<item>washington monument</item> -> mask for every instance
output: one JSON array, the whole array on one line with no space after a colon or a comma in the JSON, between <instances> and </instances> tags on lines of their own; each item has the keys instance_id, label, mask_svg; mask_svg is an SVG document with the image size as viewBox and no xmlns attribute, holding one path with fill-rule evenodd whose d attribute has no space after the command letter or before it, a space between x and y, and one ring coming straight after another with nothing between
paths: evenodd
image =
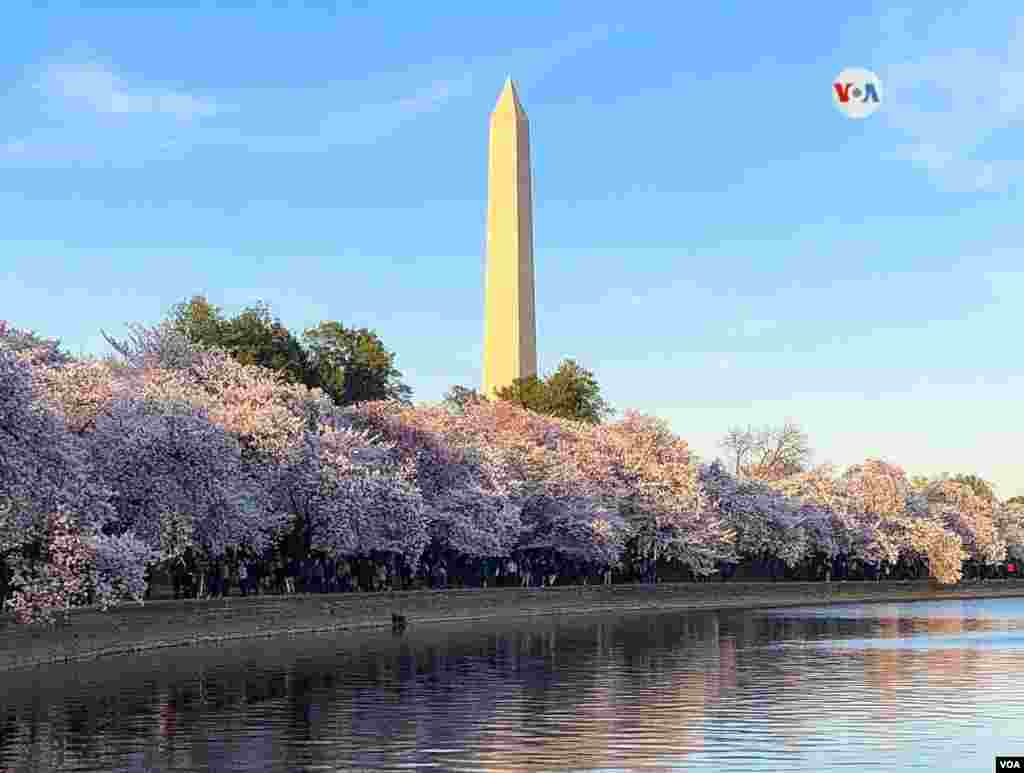
<instances>
[{"instance_id":1,"label":"washington monument","mask_svg":"<svg viewBox=\"0 0 1024 773\"><path fill-rule=\"evenodd\" d=\"M510 77L505 84L490 119L485 296L485 331L482 394L493 399L495 390L510 385L515 379L537 375L531 179L528 121Z\"/></svg>"}]
</instances>

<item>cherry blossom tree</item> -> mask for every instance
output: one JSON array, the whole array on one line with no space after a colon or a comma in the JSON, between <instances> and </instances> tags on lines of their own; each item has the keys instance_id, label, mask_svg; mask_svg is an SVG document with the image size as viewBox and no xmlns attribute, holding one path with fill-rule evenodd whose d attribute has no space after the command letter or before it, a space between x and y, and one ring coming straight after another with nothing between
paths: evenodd
<instances>
[{"instance_id":1,"label":"cherry blossom tree","mask_svg":"<svg viewBox=\"0 0 1024 773\"><path fill-rule=\"evenodd\" d=\"M883 559L883 551L893 562L899 558L899 543L892 543L891 526L883 526L882 534L877 533L883 519L859 493L863 487L860 478L865 474L863 470L854 469L839 477L832 465L820 465L814 468L768 483L771 487L788 497L802 503L802 507L812 506L817 512L808 523L812 536L812 549L827 563L839 555L868 564L879 564Z\"/></svg>"},{"instance_id":2,"label":"cherry blossom tree","mask_svg":"<svg viewBox=\"0 0 1024 773\"><path fill-rule=\"evenodd\" d=\"M179 534L182 528L181 514L190 514L191 536L186 531L174 547L175 552L193 544L218 557L230 547L250 546L260 551L271 534L281 527L285 516L268 513L261 502L265 497L265 482L243 462L239 440L211 421L206 411L184 401L126 398L115 402L95 423L95 429L88 435L91 469L98 479L117 493L113 501L118 516L104 527L105 535L134 535L156 552L167 550L168 518L173 518Z\"/></svg>"},{"instance_id":3,"label":"cherry blossom tree","mask_svg":"<svg viewBox=\"0 0 1024 773\"><path fill-rule=\"evenodd\" d=\"M701 483L711 503L733 535L733 544L738 555L749 558L777 557L790 566L795 566L813 550L817 549L831 552L830 535L824 514L819 508L803 506L761 481L735 478L717 461L701 470Z\"/></svg>"},{"instance_id":4,"label":"cherry blossom tree","mask_svg":"<svg viewBox=\"0 0 1024 773\"><path fill-rule=\"evenodd\" d=\"M395 443L405 457L416 461L418 482L436 516L432 532L461 552L482 556L512 549L517 532L521 532L519 550L548 549L596 563L616 564L628 542L649 555L674 558L705 571L725 545L724 535L713 513L703 506L694 460L685 443L670 433L663 422L631 413L616 423L598 426L535 414L507 401L489 402L468 401L458 413L439 407L411 408L382 403L360 405L353 409L366 425ZM493 523L503 523L505 536L500 545L493 544Z\"/></svg>"},{"instance_id":5,"label":"cherry blossom tree","mask_svg":"<svg viewBox=\"0 0 1024 773\"><path fill-rule=\"evenodd\" d=\"M866 528L869 539L864 548L864 558L870 562L895 564L901 556L910 552L909 527L917 511L908 508L908 503L913 505L912 488L903 469L882 460L868 459L863 464L850 466L842 476L841 481L849 512L857 514L853 517Z\"/></svg>"},{"instance_id":6,"label":"cherry blossom tree","mask_svg":"<svg viewBox=\"0 0 1024 773\"><path fill-rule=\"evenodd\" d=\"M581 481L585 492L599 492L603 502L617 502L616 511L624 518L634 545L640 556L676 560L699 574L708 573L729 550L730 536L717 512L711 507L699 480L699 465L685 441L673 434L665 421L628 410L620 420L603 425L571 424L560 437L557 450L570 460L574 479Z\"/></svg>"},{"instance_id":7,"label":"cherry blossom tree","mask_svg":"<svg viewBox=\"0 0 1024 773\"><path fill-rule=\"evenodd\" d=\"M504 448L479 443L480 435L486 431L479 412L454 416L440 406L410 407L398 401L379 401L359 404L350 409L362 426L391 444L398 458L407 464L423 497L431 536L444 548L475 558L506 556L515 548L523 531L520 517L525 494L525 481L516 475L511 452Z\"/></svg>"},{"instance_id":8,"label":"cherry blossom tree","mask_svg":"<svg viewBox=\"0 0 1024 773\"><path fill-rule=\"evenodd\" d=\"M945 584L955 584L961 579L963 562L967 557L960 536L951 532L936 521L924 519L916 519L908 526L910 548L927 558L930 574L939 582Z\"/></svg>"},{"instance_id":9,"label":"cherry blossom tree","mask_svg":"<svg viewBox=\"0 0 1024 773\"><path fill-rule=\"evenodd\" d=\"M55 624L59 610L66 617L70 607L84 603L89 574L95 565L96 550L91 540L83 538L73 519L61 511L48 516L43 538L44 550L43 560L20 565L15 578L16 590L10 602L18 623L41 622Z\"/></svg>"},{"instance_id":10,"label":"cherry blossom tree","mask_svg":"<svg viewBox=\"0 0 1024 773\"><path fill-rule=\"evenodd\" d=\"M128 599L142 603L145 590L145 572L147 567L157 562L163 557L160 552L131 533L109 534L101 532L91 536L91 543L94 553L94 564L91 569L90 580L96 603L104 610Z\"/></svg>"},{"instance_id":11,"label":"cherry blossom tree","mask_svg":"<svg viewBox=\"0 0 1024 773\"><path fill-rule=\"evenodd\" d=\"M200 353L208 348L194 342L170 320L165 320L155 326L148 327L138 323L132 323L127 326L132 333L127 339L119 340L111 337L101 330L104 338L123 359L127 366L136 370L155 368L166 370L180 370L189 368Z\"/></svg>"},{"instance_id":12,"label":"cherry blossom tree","mask_svg":"<svg viewBox=\"0 0 1024 773\"><path fill-rule=\"evenodd\" d=\"M320 390L311 390L300 384L288 384L279 374L265 368L238 363L221 349L199 353L189 368L173 370L155 368L142 371L139 391L142 396L157 400L183 400L206 411L210 421L238 437L248 458L272 458L281 454L300 440L305 431L314 430L320 420L335 414L336 408Z\"/></svg>"},{"instance_id":13,"label":"cherry blossom tree","mask_svg":"<svg viewBox=\"0 0 1024 773\"><path fill-rule=\"evenodd\" d=\"M118 349L138 372L136 383L141 396L156 403L178 402L190 405L214 426L237 439L241 446L241 460L231 453L232 464L250 472L249 484L265 494L263 508L246 509L249 526L246 539L254 548L264 542L257 534L280 534L292 519L308 545L363 551L397 549L412 562L417 529L410 525L420 517L417 493L395 469L366 471L367 454L381 461L369 440L346 431L351 419L319 390L286 382L281 375L262 367L241 364L222 349L189 348L176 331L164 325L155 329L137 328L135 341ZM182 503L172 502L168 508L166 495L152 500L153 509L166 509L179 534L185 529ZM218 545L236 544L240 535L233 539L219 539ZM163 533L176 532L165 521Z\"/></svg>"},{"instance_id":14,"label":"cherry blossom tree","mask_svg":"<svg viewBox=\"0 0 1024 773\"><path fill-rule=\"evenodd\" d=\"M124 361L74 360L60 354L56 345L0 322L0 558L15 570L13 607L20 622L49 621L90 597L105 608L125 599L142 599L146 567L193 549L214 558L235 547L259 550L286 534L300 534L306 547L352 556L391 554L414 568L429 543L471 560L542 551L585 564L611 567L626 558L675 560L697 573L708 573L724 558L779 558L791 567L803 561L826 561L841 553L869 562L925 561L939 582L959 581L965 557L993 565L1010 556L1024 561L1024 506L994 501L964 481L946 478L912 485L901 468L872 458L837 475L829 465L761 480L732 477L719 462L704 466L662 420L632 412L603 425L536 414L508 401L460 400L458 410L393 401L368 402L341 408L320 390L288 382L273 370L241 363L224 350L194 345L168 322L150 329L137 324L129 341L108 340Z\"/></svg>"},{"instance_id":15,"label":"cherry blossom tree","mask_svg":"<svg viewBox=\"0 0 1024 773\"><path fill-rule=\"evenodd\" d=\"M76 584L83 575L78 557L85 560L100 528L112 517L111 491L94 481L87 471L87 449L78 436L69 431L63 418L49 411L37 391L33 371L42 364L41 360L12 350L0 342L0 519L0 558L13 569L14 603L20 621L52 620L52 608L67 607L81 588Z\"/></svg>"},{"instance_id":16,"label":"cherry blossom tree","mask_svg":"<svg viewBox=\"0 0 1024 773\"><path fill-rule=\"evenodd\" d=\"M1011 502L997 505L993 515L993 519L997 530L1001 538L1007 544L1007 556L1017 562L1024 562L1024 502Z\"/></svg>"},{"instance_id":17,"label":"cherry blossom tree","mask_svg":"<svg viewBox=\"0 0 1024 773\"><path fill-rule=\"evenodd\" d=\"M308 434L276 459L270 469L270 508L296 517L298 531L310 548L354 556L367 556L377 551L401 556L409 566L415 567L428 540L429 514L415 480L414 470L398 458L392 447L377 443L366 433L347 427L336 428L324 425L320 432Z\"/></svg>"},{"instance_id":18,"label":"cherry blossom tree","mask_svg":"<svg viewBox=\"0 0 1024 773\"><path fill-rule=\"evenodd\" d=\"M141 598L145 565L195 542L217 555L230 545L258 544L288 516L266 511L257 500L262 487L241 459L238 438L212 423L204 408L182 399L185 368L163 369L159 358L143 356L128 363L134 373L112 372L104 363L71 363L56 365L0 346L0 432L6 436L0 452L0 518L0 556L21 562L26 571L16 572L16 588L36 600L24 608L40 609L39 600L53 599L53 558L47 548L47 520L54 512L70 519L84 544L92 545L91 593L105 607L124 597ZM237 425L241 401L219 406L208 390L194 390L220 410L221 418ZM217 376L218 355L212 352L198 367ZM251 382L259 382L260 374L245 374ZM143 391L141 396L130 397L132 388Z\"/></svg>"},{"instance_id":19,"label":"cherry blossom tree","mask_svg":"<svg viewBox=\"0 0 1024 773\"><path fill-rule=\"evenodd\" d=\"M31 331L15 327L7 321L0 319L0 345L19 355L22 360L27 360L34 364L60 365L72 361L71 356L60 350L58 340L44 338Z\"/></svg>"},{"instance_id":20,"label":"cherry blossom tree","mask_svg":"<svg viewBox=\"0 0 1024 773\"><path fill-rule=\"evenodd\" d=\"M399 555L414 571L429 539L427 512L420 492L415 484L414 470L408 466L396 466L391 469L351 464L351 459L325 452L327 464L323 471L320 501L323 516L313 531L314 547L352 555L369 555L375 551Z\"/></svg>"},{"instance_id":21,"label":"cherry blossom tree","mask_svg":"<svg viewBox=\"0 0 1024 773\"><path fill-rule=\"evenodd\" d=\"M867 531L850 510L849 502L837 480L834 468L826 463L781 479L766 482L768 486L788 499L797 503L810 539L809 548L828 561L840 554L860 557L867 540Z\"/></svg>"},{"instance_id":22,"label":"cherry blossom tree","mask_svg":"<svg viewBox=\"0 0 1024 773\"><path fill-rule=\"evenodd\" d=\"M982 564L997 564L1005 559L1007 546L1006 541L997 529L994 520L996 502L978 491L968 483L951 479L940 479L928 487L924 494L936 519L952 532L959 535L970 558Z\"/></svg>"},{"instance_id":23,"label":"cherry blossom tree","mask_svg":"<svg viewBox=\"0 0 1024 773\"><path fill-rule=\"evenodd\" d=\"M20 506L11 508L12 517L27 518L30 513L46 516L63 506L70 512L79 512L88 523L100 522L109 512L107 505L108 494L90 481L84 467L85 447L68 429L64 419L50 411L38 396L31 362L0 345L0 444L0 494L10 502L18 502ZM21 524L28 527L28 520Z\"/></svg>"},{"instance_id":24,"label":"cherry blossom tree","mask_svg":"<svg viewBox=\"0 0 1024 773\"><path fill-rule=\"evenodd\" d=\"M80 435L92 429L96 420L116 398L130 393L131 385L117 375L111 363L98 361L77 361L55 366L38 363L33 368L33 373L41 399L49 409L63 418L68 429Z\"/></svg>"}]
</instances>

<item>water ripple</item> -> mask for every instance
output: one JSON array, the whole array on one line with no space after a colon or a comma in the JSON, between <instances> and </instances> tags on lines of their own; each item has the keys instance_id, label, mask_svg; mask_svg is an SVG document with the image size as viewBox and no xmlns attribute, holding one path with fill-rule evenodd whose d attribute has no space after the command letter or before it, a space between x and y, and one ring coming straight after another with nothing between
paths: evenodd
<instances>
[{"instance_id":1,"label":"water ripple","mask_svg":"<svg viewBox=\"0 0 1024 773\"><path fill-rule=\"evenodd\" d=\"M475 624L471 630L411 630L401 637L375 633L298 637L278 642L247 642L6 675L0 700L0 770L110 771L515 770L739 769L760 771L897 769L927 766L952 771L991 770L994 755L1024 750L1024 722L1020 722L1019 683L1024 671L1024 601L1002 599L989 601L858 605L784 610L618 615L581 620Z\"/></svg>"}]
</instances>

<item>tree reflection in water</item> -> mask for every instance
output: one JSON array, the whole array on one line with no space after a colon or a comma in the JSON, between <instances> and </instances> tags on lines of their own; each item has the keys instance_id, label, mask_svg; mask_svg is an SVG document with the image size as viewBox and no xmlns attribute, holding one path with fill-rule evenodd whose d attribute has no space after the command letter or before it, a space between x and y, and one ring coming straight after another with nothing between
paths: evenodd
<instances>
[{"instance_id":1,"label":"tree reflection in water","mask_svg":"<svg viewBox=\"0 0 1024 773\"><path fill-rule=\"evenodd\" d=\"M1024 665L1024 602L1005 600L877 605L755 612L628 614L585 619L477 623L468 631L450 627L412 629L402 637L373 633L246 642L5 674L0 707L0 765L22 770L294 770L320 766L385 769L412 764L511 770L559 767L591 768L687 765L687 769L714 770L730 764L775 771L822 758L869 767L921 759L921 748L951 749L944 760L988 756L1024 742L1024 736L1003 721L1012 681ZM1003 732L1000 749L977 746Z\"/></svg>"}]
</instances>

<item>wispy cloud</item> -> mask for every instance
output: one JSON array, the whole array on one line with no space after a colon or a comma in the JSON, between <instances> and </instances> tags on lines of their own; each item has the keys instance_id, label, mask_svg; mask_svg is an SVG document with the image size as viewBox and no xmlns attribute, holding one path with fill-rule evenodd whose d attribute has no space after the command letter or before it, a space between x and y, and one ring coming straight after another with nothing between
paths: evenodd
<instances>
[{"instance_id":1,"label":"wispy cloud","mask_svg":"<svg viewBox=\"0 0 1024 773\"><path fill-rule=\"evenodd\" d=\"M455 58L443 63L433 62L421 70L378 74L374 80L332 84L324 89L294 88L246 92L240 102L229 104L215 98L124 75L93 52L70 55L60 62L50 63L27 80L29 95L40 96L77 125L32 129L0 139L0 163L24 166L92 162L135 163L186 156L193 148L215 146L244 148L248 152L283 153L324 153L341 146L376 143L423 116L442 111L461 98L473 96L476 78L494 78L487 97L496 96L503 76L510 71L520 82L536 79L564 61L608 38L612 29L600 25L529 50L518 49L469 63ZM138 116L138 121L103 122L103 116ZM217 115L217 123L199 120Z\"/></svg>"},{"instance_id":2,"label":"wispy cloud","mask_svg":"<svg viewBox=\"0 0 1024 773\"><path fill-rule=\"evenodd\" d=\"M416 114L433 111L442 107L453 98L468 95L472 89L472 76L468 74L460 78L435 81L426 88L419 91L412 95L398 100L394 106L407 114Z\"/></svg>"},{"instance_id":3,"label":"wispy cloud","mask_svg":"<svg viewBox=\"0 0 1024 773\"><path fill-rule=\"evenodd\" d=\"M404 124L423 114L437 112L457 98L468 96L472 93L473 79L470 73L459 77L434 80L426 86L396 99L371 104L355 105L347 109L328 114L321 122L319 136L296 137L290 140L283 138L271 139L269 144L297 150L308 149L325 149L334 145L376 141L394 131Z\"/></svg>"},{"instance_id":4,"label":"wispy cloud","mask_svg":"<svg viewBox=\"0 0 1024 773\"><path fill-rule=\"evenodd\" d=\"M940 188L951 191L978 191L1003 189L1024 172L1024 157L986 150L984 145L1004 129L1024 119L1024 16L994 25L1006 37L999 39L998 47L985 51L969 48L953 48L901 61L888 67L882 76L886 90L885 121L905 135L906 141L888 156L893 159L909 162L931 176ZM905 29L911 15L905 12L886 15L882 25L893 38L906 40Z\"/></svg>"},{"instance_id":5,"label":"wispy cloud","mask_svg":"<svg viewBox=\"0 0 1024 773\"><path fill-rule=\"evenodd\" d=\"M85 63L72 65L52 65L47 68L37 85L48 97L62 99L69 105L109 114L161 114L187 121L217 113L221 108L212 100L179 91L156 88L140 84L130 84L110 69L100 64Z\"/></svg>"}]
</instances>

